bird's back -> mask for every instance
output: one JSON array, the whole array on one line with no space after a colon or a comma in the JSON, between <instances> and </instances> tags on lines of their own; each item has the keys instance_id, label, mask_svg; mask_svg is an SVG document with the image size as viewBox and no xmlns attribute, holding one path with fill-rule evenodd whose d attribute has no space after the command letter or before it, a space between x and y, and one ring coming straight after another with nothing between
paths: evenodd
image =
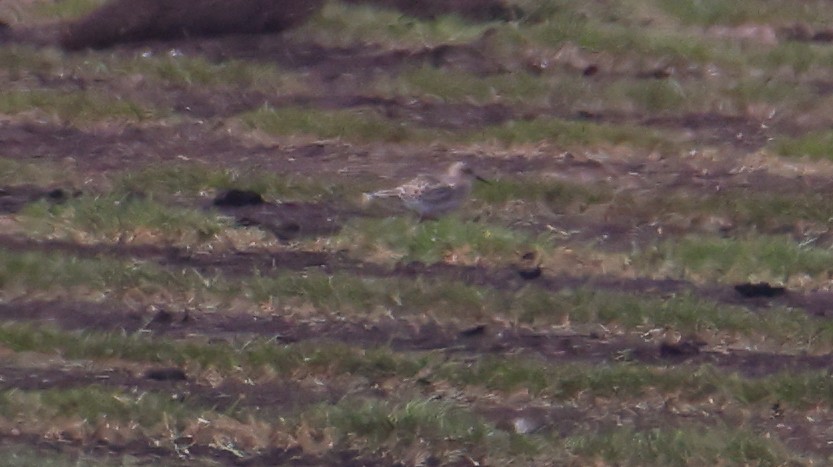
<instances>
[{"instance_id":1,"label":"bird's back","mask_svg":"<svg viewBox=\"0 0 833 467\"><path fill-rule=\"evenodd\" d=\"M468 194L469 186L461 185L436 184L424 188L417 196L402 198L406 206L418 212L422 215L436 215L445 213L453 210L459 207L463 202Z\"/></svg>"}]
</instances>

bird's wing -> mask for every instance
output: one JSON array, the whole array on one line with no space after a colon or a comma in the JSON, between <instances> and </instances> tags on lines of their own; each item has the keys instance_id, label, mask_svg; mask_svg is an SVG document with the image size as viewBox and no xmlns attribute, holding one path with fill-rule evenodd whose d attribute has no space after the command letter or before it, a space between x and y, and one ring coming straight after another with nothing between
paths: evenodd
<instances>
[{"instance_id":1,"label":"bird's wing","mask_svg":"<svg viewBox=\"0 0 833 467\"><path fill-rule=\"evenodd\" d=\"M427 175L418 175L418 176L396 188L404 197L413 196L421 196L421 193L434 186L439 184L439 181L434 177Z\"/></svg>"},{"instance_id":2,"label":"bird's wing","mask_svg":"<svg viewBox=\"0 0 833 467\"><path fill-rule=\"evenodd\" d=\"M458 195L457 190L455 187L447 185L437 185L426 188L420 195L420 201L425 204L441 205L455 199Z\"/></svg>"}]
</instances>

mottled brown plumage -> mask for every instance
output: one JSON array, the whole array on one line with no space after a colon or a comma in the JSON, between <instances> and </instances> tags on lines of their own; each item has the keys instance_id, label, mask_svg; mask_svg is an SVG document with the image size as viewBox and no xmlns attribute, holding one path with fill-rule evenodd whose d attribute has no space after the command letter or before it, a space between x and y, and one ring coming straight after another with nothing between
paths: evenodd
<instances>
[{"instance_id":1,"label":"mottled brown plumage","mask_svg":"<svg viewBox=\"0 0 833 467\"><path fill-rule=\"evenodd\" d=\"M444 174L438 176L422 174L407 182L395 188L363 194L366 203L378 198L399 198L407 208L416 212L422 217L435 217L456 210L466 201L471 191L472 183L475 179L483 180L464 162L454 162Z\"/></svg>"}]
</instances>

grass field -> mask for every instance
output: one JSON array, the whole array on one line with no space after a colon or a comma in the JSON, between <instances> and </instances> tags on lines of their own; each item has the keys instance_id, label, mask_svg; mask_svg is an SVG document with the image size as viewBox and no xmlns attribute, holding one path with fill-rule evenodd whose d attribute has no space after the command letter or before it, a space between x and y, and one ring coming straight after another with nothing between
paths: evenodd
<instances>
[{"instance_id":1,"label":"grass field","mask_svg":"<svg viewBox=\"0 0 833 467\"><path fill-rule=\"evenodd\" d=\"M149 40L75 52L22 40L0 40L0 452L5 465L827 465L832 462L833 382L829 373L833 348L833 231L833 131L833 12L826 1L612 0L507 0L509 16L486 21L447 2L447 14L419 18L372 2L332 0L304 24L278 35ZM421 220L394 202L362 205L362 192L395 185L422 171L435 172L464 159L492 183L478 184L463 209L436 220ZM0 19L13 30L50 28L102 5L98 0L14 0L0 4ZM255 190L266 202L253 206L218 206L212 202L229 189Z\"/></svg>"}]
</instances>

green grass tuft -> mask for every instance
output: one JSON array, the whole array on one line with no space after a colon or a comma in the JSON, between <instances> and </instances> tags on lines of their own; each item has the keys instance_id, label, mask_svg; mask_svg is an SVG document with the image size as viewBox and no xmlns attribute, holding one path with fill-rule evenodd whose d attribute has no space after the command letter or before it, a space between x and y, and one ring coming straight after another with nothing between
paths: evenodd
<instances>
[{"instance_id":1,"label":"green grass tuft","mask_svg":"<svg viewBox=\"0 0 833 467\"><path fill-rule=\"evenodd\" d=\"M596 433L569 437L565 442L572 454L609 464L622 465L704 465L730 462L737 465L776 465L787 464L792 458L782 444L772 439L744 430L733 430L726 427L672 427L654 428L642 431L631 428L617 428Z\"/></svg>"},{"instance_id":2,"label":"green grass tuft","mask_svg":"<svg viewBox=\"0 0 833 467\"><path fill-rule=\"evenodd\" d=\"M395 95L424 95L441 98L444 102L474 102L487 103L495 101L506 102L519 102L542 99L554 91L550 83L538 76L521 72L506 74L499 74L482 77L467 73L428 66L424 66L404 72L388 85L394 88Z\"/></svg>"},{"instance_id":3,"label":"green grass tuft","mask_svg":"<svg viewBox=\"0 0 833 467\"><path fill-rule=\"evenodd\" d=\"M335 240L336 244L350 247L352 254L361 256L378 251L393 253L390 260L419 261L430 263L441 261L446 255L458 253L473 257L509 257L518 249L527 247L534 242L528 235L499 226L481 224L464 220L455 216L447 216L435 221L426 221L422 222L410 217L391 217L383 219L368 219L353 221L347 225Z\"/></svg>"},{"instance_id":4,"label":"green grass tuft","mask_svg":"<svg viewBox=\"0 0 833 467\"><path fill-rule=\"evenodd\" d=\"M72 19L86 14L104 4L107 0L62 0L60 1L37 2L36 13L41 16L53 19Z\"/></svg>"},{"instance_id":5,"label":"green grass tuft","mask_svg":"<svg viewBox=\"0 0 833 467\"><path fill-rule=\"evenodd\" d=\"M140 195L124 195L94 196L82 196L57 205L42 201L28 205L21 213L28 217L24 220L36 231L47 232L80 229L89 234L111 238L135 235L137 230L146 229L156 231L175 241L203 242L210 240L224 228L229 225L228 221L210 212L178 207L171 207Z\"/></svg>"},{"instance_id":6,"label":"green grass tuft","mask_svg":"<svg viewBox=\"0 0 833 467\"><path fill-rule=\"evenodd\" d=\"M306 24L288 33L288 37L309 40L329 46L338 47L352 46L357 43L371 44L406 45L421 47L442 44L468 42L479 36L490 25L464 21L455 15L445 15L432 20L419 19L405 15L398 11L381 8L377 6L353 5L335 1L328 1L323 9Z\"/></svg>"},{"instance_id":7,"label":"green grass tuft","mask_svg":"<svg viewBox=\"0 0 833 467\"><path fill-rule=\"evenodd\" d=\"M289 198L294 200L315 198L324 196L331 197L336 193L344 192L344 187L319 178L296 176L287 176L255 168L220 169L203 164L181 164L159 164L142 169L131 169L113 175L114 192L137 193L151 193L158 196L184 195L188 197L203 197L212 191L234 188L255 191L267 197Z\"/></svg>"},{"instance_id":8,"label":"green grass tuft","mask_svg":"<svg viewBox=\"0 0 833 467\"><path fill-rule=\"evenodd\" d=\"M302 134L325 138L337 138L352 141L383 141L394 142L410 139L420 132L416 130L381 117L372 110L359 108L347 110L328 111L307 109L297 107L273 108L267 105L255 111L244 113L239 117L246 125L275 135L288 136L294 134Z\"/></svg>"},{"instance_id":9,"label":"green grass tuft","mask_svg":"<svg viewBox=\"0 0 833 467\"><path fill-rule=\"evenodd\" d=\"M187 409L184 403L178 402L167 395L148 392L139 394L101 387L94 385L88 385L82 388L58 389L38 391L5 391L0 394L0 414L10 418L27 417L46 419L75 416L93 422L102 418L122 423L135 422L144 427L150 427L161 422L167 417L175 419L183 415Z\"/></svg>"},{"instance_id":10,"label":"green grass tuft","mask_svg":"<svg viewBox=\"0 0 833 467\"><path fill-rule=\"evenodd\" d=\"M366 437L373 443L380 444L393 439L398 443L409 444L418 439L427 440L453 440L468 443L479 443L485 440L494 429L474 415L458 407L446 402L429 400L415 400L398 404L392 404L382 401L369 400L364 402L346 401L328 409L327 418L343 435Z\"/></svg>"},{"instance_id":11,"label":"green grass tuft","mask_svg":"<svg viewBox=\"0 0 833 467\"><path fill-rule=\"evenodd\" d=\"M833 253L826 249L802 246L784 236L753 236L743 239L734 239L694 236L689 236L673 242L666 242L636 258L637 262L650 269L660 266L664 269L673 271L685 277L693 273L714 280L739 282L757 278L785 282L792 277L801 274L815 276L829 272L833 263Z\"/></svg>"},{"instance_id":12,"label":"green grass tuft","mask_svg":"<svg viewBox=\"0 0 833 467\"><path fill-rule=\"evenodd\" d=\"M141 105L122 98L115 99L92 91L15 90L14 90L0 92L0 113L15 114L33 110L39 110L55 116L62 121L77 124L116 119L132 121L142 121L160 114L157 109L149 109Z\"/></svg>"},{"instance_id":13,"label":"green grass tuft","mask_svg":"<svg viewBox=\"0 0 833 467\"><path fill-rule=\"evenodd\" d=\"M82 177L74 167L52 162L42 162L20 161L16 159L2 157L2 149L0 149L0 184L10 186L30 184L45 187L58 185L71 186L80 184Z\"/></svg>"},{"instance_id":14,"label":"green grass tuft","mask_svg":"<svg viewBox=\"0 0 833 467\"><path fill-rule=\"evenodd\" d=\"M798 137L780 137L774 143L774 148L777 153L783 156L800 157L808 157L814 159L833 159L833 131L818 131L808 133Z\"/></svg>"},{"instance_id":15,"label":"green grass tuft","mask_svg":"<svg viewBox=\"0 0 833 467\"><path fill-rule=\"evenodd\" d=\"M666 12L676 17L681 23L689 25L694 24L707 26L719 24L728 25L782 23L809 22L813 23L817 22L822 23L831 17L823 2L805 2L799 6L786 2L724 2L720 0L657 0L656 3Z\"/></svg>"},{"instance_id":16,"label":"green grass tuft","mask_svg":"<svg viewBox=\"0 0 833 467\"><path fill-rule=\"evenodd\" d=\"M490 126L465 132L461 139L469 141L487 141L491 140L507 145L546 142L562 147L574 148L603 145L629 145L634 147L661 150L670 150L676 147L667 137L657 132L640 127L625 125L601 124L582 121L571 121L554 118L541 118L530 120L513 120L499 126Z\"/></svg>"},{"instance_id":17,"label":"green grass tuft","mask_svg":"<svg viewBox=\"0 0 833 467\"><path fill-rule=\"evenodd\" d=\"M516 200L538 201L551 206L561 206L572 203L596 204L611 201L613 193L605 187L593 186L556 180L547 181L524 179L508 179L492 180L487 184L476 184L474 188L474 196L478 199L490 204L496 204Z\"/></svg>"}]
</instances>

